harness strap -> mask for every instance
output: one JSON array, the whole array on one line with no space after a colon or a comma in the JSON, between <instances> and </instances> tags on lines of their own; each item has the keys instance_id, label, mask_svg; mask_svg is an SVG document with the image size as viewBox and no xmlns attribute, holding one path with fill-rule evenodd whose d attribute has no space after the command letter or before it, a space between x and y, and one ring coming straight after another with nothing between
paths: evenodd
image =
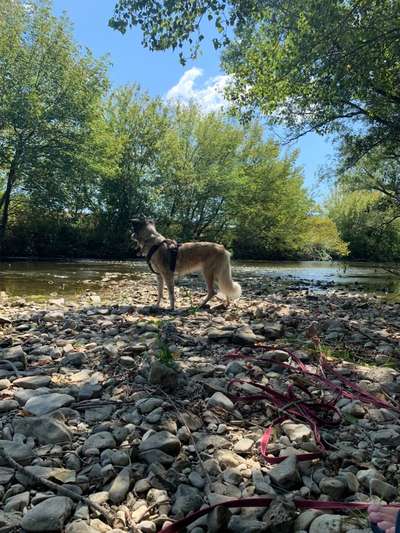
<instances>
[{"instance_id":1,"label":"harness strap","mask_svg":"<svg viewBox=\"0 0 400 533\"><path fill-rule=\"evenodd\" d=\"M175 241L171 241L166 239L159 243L152 246L146 256L146 260L148 265L150 269L153 273L158 274L153 268L151 264L151 259L154 254L159 248L162 244L167 243L168 245L169 261L169 265L172 272L175 272L177 260L178 253L180 244L176 243Z\"/></svg>"},{"instance_id":2,"label":"harness strap","mask_svg":"<svg viewBox=\"0 0 400 533\"><path fill-rule=\"evenodd\" d=\"M179 243L176 243L174 247L173 248L171 247L169 248L170 260L170 268L172 272L175 272L178 253L180 245Z\"/></svg>"},{"instance_id":3,"label":"harness strap","mask_svg":"<svg viewBox=\"0 0 400 533\"><path fill-rule=\"evenodd\" d=\"M159 248L160 246L166 242L166 240L164 240L159 243L152 246L146 256L146 261L150 269L153 273L158 274L153 268L151 264L151 259L154 254Z\"/></svg>"}]
</instances>

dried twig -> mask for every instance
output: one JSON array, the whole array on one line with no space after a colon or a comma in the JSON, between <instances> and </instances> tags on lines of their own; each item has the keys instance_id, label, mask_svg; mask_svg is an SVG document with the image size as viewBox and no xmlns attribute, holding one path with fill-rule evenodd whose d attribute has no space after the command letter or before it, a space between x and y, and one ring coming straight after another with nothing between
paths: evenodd
<instances>
[{"instance_id":1,"label":"dried twig","mask_svg":"<svg viewBox=\"0 0 400 533\"><path fill-rule=\"evenodd\" d=\"M36 482L39 483L60 494L68 497L76 501L83 502L90 508L96 511L105 518L108 524L112 525L114 522L114 516L98 504L87 498L49 480L36 475L31 472L25 467L20 464L11 457L0 447L0 457L7 461L9 465Z\"/></svg>"}]
</instances>

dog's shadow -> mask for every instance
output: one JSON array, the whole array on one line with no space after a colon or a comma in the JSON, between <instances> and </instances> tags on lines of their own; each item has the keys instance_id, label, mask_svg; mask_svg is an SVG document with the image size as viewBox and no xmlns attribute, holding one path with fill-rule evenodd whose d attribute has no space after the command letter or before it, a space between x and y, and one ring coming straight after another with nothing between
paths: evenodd
<instances>
[{"instance_id":1,"label":"dog's shadow","mask_svg":"<svg viewBox=\"0 0 400 533\"><path fill-rule=\"evenodd\" d=\"M187 306L172 310L173 309L159 307L155 305L151 305L137 306L132 308L131 312L135 311L141 314L149 316L180 316L185 317L189 316L194 315L199 312L205 312L212 313L216 311L224 311L229 307L224 303L220 303L213 306L207 304L204 306Z\"/></svg>"}]
</instances>

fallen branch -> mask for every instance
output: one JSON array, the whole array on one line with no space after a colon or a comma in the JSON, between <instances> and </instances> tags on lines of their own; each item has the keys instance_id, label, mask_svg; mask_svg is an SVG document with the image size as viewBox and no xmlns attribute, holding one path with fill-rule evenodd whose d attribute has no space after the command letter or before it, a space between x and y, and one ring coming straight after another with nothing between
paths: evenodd
<instances>
[{"instance_id":1,"label":"fallen branch","mask_svg":"<svg viewBox=\"0 0 400 533\"><path fill-rule=\"evenodd\" d=\"M102 516L104 517L109 525L113 525L114 521L114 516L98 504L85 497L74 492L47 479L45 479L34 474L25 467L20 464L11 457L0 447L0 457L7 461L9 465L17 470L37 483L41 484L54 491L73 500L80 502L84 502L88 507L98 512Z\"/></svg>"}]
</instances>

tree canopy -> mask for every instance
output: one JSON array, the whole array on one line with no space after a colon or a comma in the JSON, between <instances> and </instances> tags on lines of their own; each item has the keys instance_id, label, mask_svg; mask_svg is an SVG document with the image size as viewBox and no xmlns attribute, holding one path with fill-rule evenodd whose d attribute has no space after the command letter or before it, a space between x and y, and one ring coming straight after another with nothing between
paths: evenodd
<instances>
[{"instance_id":1,"label":"tree canopy","mask_svg":"<svg viewBox=\"0 0 400 533\"><path fill-rule=\"evenodd\" d=\"M181 240L214 240L231 247L237 256L263 258L322 257L346 254L346 247L338 235L335 225L323 215L316 215L317 209L304 186L302 172L297 163L297 152L282 151L277 143L267 138L261 124L254 119L245 124L221 112L205 113L195 106L171 105L159 98L152 98L135 85L109 89L106 64L75 44L68 19L53 17L51 3L46 0L37 0L28 4L21 0L4 0L0 7L0 241L3 255L76 256L125 258L134 255L130 234L130 219L140 214L157 218L159 229L169 236ZM237 7L248 11L249 4Z\"/></svg>"},{"instance_id":2,"label":"tree canopy","mask_svg":"<svg viewBox=\"0 0 400 533\"><path fill-rule=\"evenodd\" d=\"M250 116L258 109L273 122L290 126L292 138L308 131L323 133L341 133L346 159L352 163L378 146L386 155L398 155L400 136L400 2L396 0L336 0L328 2L324 0L207 0L197 0L193 2L165 1L119 0L110 23L114 28L124 31L130 26L139 26L143 32L143 44L154 50L182 47L189 42L191 54L196 55L202 38L202 20L207 17L214 21L217 33L214 43L216 47L224 46L223 65L234 81L229 89L230 98L243 116Z\"/></svg>"},{"instance_id":3,"label":"tree canopy","mask_svg":"<svg viewBox=\"0 0 400 533\"><path fill-rule=\"evenodd\" d=\"M94 155L101 155L102 151L93 146L89 147L89 141L93 139L100 99L107 87L106 68L104 63L94 58L89 51L82 52L72 39L68 22L65 18L58 19L51 14L51 5L45 1L26 5L16 0L3 0L0 6L0 167L6 188L0 199L0 248L4 238L13 193L25 191L33 196L45 198L54 204L60 199L59 207L64 206L67 195L77 201L77 191L82 183L81 176L83 170L89 178Z\"/></svg>"}]
</instances>

